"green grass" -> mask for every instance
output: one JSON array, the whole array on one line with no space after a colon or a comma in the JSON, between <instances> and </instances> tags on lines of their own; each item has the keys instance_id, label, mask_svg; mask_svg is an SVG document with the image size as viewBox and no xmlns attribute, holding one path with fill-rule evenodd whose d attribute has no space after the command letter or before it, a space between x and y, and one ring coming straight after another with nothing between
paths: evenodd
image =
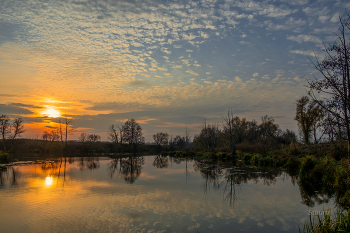
<instances>
[{"instance_id":1,"label":"green grass","mask_svg":"<svg viewBox=\"0 0 350 233\"><path fill-rule=\"evenodd\" d=\"M311 214L310 216L310 220L304 224L303 229L299 228L299 232L302 233L326 233L341 232L345 233L346 232L350 232L350 216L348 211L341 211L339 210L337 214L337 215L332 218L330 211L327 211L327 214L325 214L323 219L320 215L314 215L312 219Z\"/></svg>"}]
</instances>

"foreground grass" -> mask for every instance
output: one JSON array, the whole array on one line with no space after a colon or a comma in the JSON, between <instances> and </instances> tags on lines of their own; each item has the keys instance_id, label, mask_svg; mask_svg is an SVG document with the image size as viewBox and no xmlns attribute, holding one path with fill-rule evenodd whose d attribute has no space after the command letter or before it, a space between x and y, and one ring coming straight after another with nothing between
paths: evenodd
<instances>
[{"instance_id":1,"label":"foreground grass","mask_svg":"<svg viewBox=\"0 0 350 233\"><path fill-rule=\"evenodd\" d=\"M323 233L344 232L350 232L350 215L348 211L341 211L339 210L336 216L332 217L330 212L328 212L324 216L324 218L320 217L320 215L316 215L312 218L310 214L310 221L305 223L302 230L299 226L299 232L302 233Z\"/></svg>"}]
</instances>

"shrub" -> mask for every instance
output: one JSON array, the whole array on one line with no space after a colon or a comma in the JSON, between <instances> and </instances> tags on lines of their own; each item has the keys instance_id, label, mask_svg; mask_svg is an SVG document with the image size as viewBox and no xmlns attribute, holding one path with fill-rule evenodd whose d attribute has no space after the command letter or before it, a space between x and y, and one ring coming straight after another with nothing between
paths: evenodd
<instances>
[{"instance_id":1,"label":"shrub","mask_svg":"<svg viewBox=\"0 0 350 233\"><path fill-rule=\"evenodd\" d=\"M0 163L8 163L9 161L9 154L5 152L1 152L0 150Z\"/></svg>"},{"instance_id":2,"label":"shrub","mask_svg":"<svg viewBox=\"0 0 350 233\"><path fill-rule=\"evenodd\" d=\"M259 160L260 162L261 156L257 154L253 156L251 160L253 165L258 166L259 164Z\"/></svg>"},{"instance_id":3,"label":"shrub","mask_svg":"<svg viewBox=\"0 0 350 233\"><path fill-rule=\"evenodd\" d=\"M305 156L301 161L299 174L300 178L305 179L309 179L311 175L310 175L312 170L313 170L316 165L316 161L310 156Z\"/></svg>"},{"instance_id":4,"label":"shrub","mask_svg":"<svg viewBox=\"0 0 350 233\"><path fill-rule=\"evenodd\" d=\"M227 157L227 153L225 152L219 152L214 155L219 159L226 159Z\"/></svg>"},{"instance_id":5,"label":"shrub","mask_svg":"<svg viewBox=\"0 0 350 233\"><path fill-rule=\"evenodd\" d=\"M250 154L244 154L243 159L246 164L250 164L251 161L249 160L251 160L253 156Z\"/></svg>"},{"instance_id":6,"label":"shrub","mask_svg":"<svg viewBox=\"0 0 350 233\"><path fill-rule=\"evenodd\" d=\"M285 168L289 170L294 170L299 168L300 164L300 160L297 158L293 156L291 157L289 157L287 161L284 165Z\"/></svg>"},{"instance_id":7,"label":"shrub","mask_svg":"<svg viewBox=\"0 0 350 233\"><path fill-rule=\"evenodd\" d=\"M298 155L300 152L300 148L298 143L293 141L290 143L289 150L290 148L290 153L294 155Z\"/></svg>"},{"instance_id":8,"label":"shrub","mask_svg":"<svg viewBox=\"0 0 350 233\"><path fill-rule=\"evenodd\" d=\"M272 165L273 163L273 161L271 157L269 156L265 157L262 157L259 161L259 166L263 167L267 167Z\"/></svg>"}]
</instances>

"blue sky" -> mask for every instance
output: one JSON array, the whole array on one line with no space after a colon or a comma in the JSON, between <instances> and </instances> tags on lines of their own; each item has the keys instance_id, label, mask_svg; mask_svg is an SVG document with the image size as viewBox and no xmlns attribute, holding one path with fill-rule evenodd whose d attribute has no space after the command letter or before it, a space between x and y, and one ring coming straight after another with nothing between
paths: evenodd
<instances>
[{"instance_id":1,"label":"blue sky","mask_svg":"<svg viewBox=\"0 0 350 233\"><path fill-rule=\"evenodd\" d=\"M40 134L46 128L53 128L55 119L45 114L49 108L73 117L76 132L70 137L75 138L82 132L97 133L105 139L109 125L122 123L127 119L134 118L142 125L147 141L151 141L151 134L158 132L168 132L174 135L183 134L187 125L192 135L198 132L201 121L206 118L214 123L221 122L221 117L230 109L239 116L258 120L265 114L273 116L282 129L298 130L294 119L295 101L306 93L304 76L311 78L315 70L310 61L316 55L322 58L323 44L334 42L340 15L350 8L350 2L342 0L329 1L321 0L291 0L239 1L235 0L209 1L94 1L33 1L2 0L0 6L0 97L0 114L25 118L28 137Z\"/></svg>"}]
</instances>

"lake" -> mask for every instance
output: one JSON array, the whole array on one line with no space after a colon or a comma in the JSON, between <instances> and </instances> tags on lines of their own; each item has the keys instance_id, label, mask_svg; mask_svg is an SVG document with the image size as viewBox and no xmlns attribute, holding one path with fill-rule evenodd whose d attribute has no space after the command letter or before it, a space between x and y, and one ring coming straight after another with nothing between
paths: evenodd
<instances>
[{"instance_id":1,"label":"lake","mask_svg":"<svg viewBox=\"0 0 350 233\"><path fill-rule=\"evenodd\" d=\"M297 179L282 171L267 171L251 168L237 167L232 164L221 164L217 162L201 162L157 156L143 156L112 159L100 157L76 158L65 158L49 163L22 165L8 167L6 171L0 172L0 232L184 232L195 233L197 230L202 233L209 232L298 232L298 226L309 219L309 211L335 210L335 201L321 194L310 197L299 187Z\"/></svg>"}]
</instances>

